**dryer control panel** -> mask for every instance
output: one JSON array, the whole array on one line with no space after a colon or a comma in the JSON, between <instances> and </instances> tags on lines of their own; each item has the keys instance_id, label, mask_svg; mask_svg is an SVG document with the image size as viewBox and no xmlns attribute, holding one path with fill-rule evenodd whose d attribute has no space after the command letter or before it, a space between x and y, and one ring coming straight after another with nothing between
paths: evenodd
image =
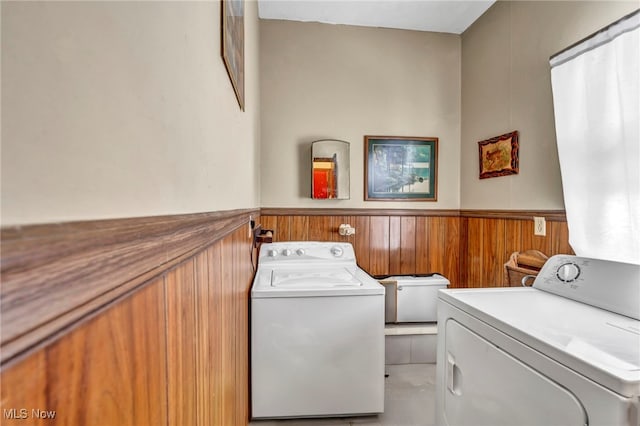
<instances>
[{"instance_id":1,"label":"dryer control panel","mask_svg":"<svg viewBox=\"0 0 640 426\"><path fill-rule=\"evenodd\" d=\"M533 287L538 289L640 320L640 265L629 264L568 255L555 255L548 260L536 278Z\"/></svg>"}]
</instances>

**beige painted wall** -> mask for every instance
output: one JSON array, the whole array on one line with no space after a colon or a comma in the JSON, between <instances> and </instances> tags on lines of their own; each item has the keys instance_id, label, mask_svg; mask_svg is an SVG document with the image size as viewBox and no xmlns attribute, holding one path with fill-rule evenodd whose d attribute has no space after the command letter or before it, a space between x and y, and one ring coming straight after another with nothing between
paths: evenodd
<instances>
[{"instance_id":1,"label":"beige painted wall","mask_svg":"<svg viewBox=\"0 0 640 426\"><path fill-rule=\"evenodd\" d=\"M199 212L258 207L259 203L259 127L258 26L256 2L247 1L245 15L246 111L241 113L220 55L220 2L50 2L2 2L2 225Z\"/></svg>"},{"instance_id":2,"label":"beige painted wall","mask_svg":"<svg viewBox=\"0 0 640 426\"><path fill-rule=\"evenodd\" d=\"M465 209L564 209L562 187L556 145L549 63L550 56L638 8L639 2L590 2L498 1L462 35L462 132L461 155L461 207ZM479 180L478 149L476 142L515 130L520 131L520 175Z\"/></svg>"},{"instance_id":3,"label":"beige painted wall","mask_svg":"<svg viewBox=\"0 0 640 426\"><path fill-rule=\"evenodd\" d=\"M358 208L459 208L460 108L460 37L455 35L337 25L264 20L260 22L261 150L261 206L266 207ZM438 202L364 202L363 135L434 136L439 138ZM351 142L351 200L311 200L310 195L310 142L323 138L335 138Z\"/></svg>"}]
</instances>

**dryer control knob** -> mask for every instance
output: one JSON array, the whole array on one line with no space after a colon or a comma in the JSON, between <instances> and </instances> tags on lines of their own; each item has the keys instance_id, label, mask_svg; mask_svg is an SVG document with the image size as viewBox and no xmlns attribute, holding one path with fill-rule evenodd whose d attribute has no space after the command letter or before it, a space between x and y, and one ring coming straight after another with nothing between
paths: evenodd
<instances>
[{"instance_id":1,"label":"dryer control knob","mask_svg":"<svg viewBox=\"0 0 640 426\"><path fill-rule=\"evenodd\" d=\"M575 281L579 276L581 271L579 267L574 263L564 263L557 268L556 274L557 278L561 281L566 283Z\"/></svg>"},{"instance_id":2,"label":"dryer control knob","mask_svg":"<svg viewBox=\"0 0 640 426\"><path fill-rule=\"evenodd\" d=\"M292 253L293 252L289 249L286 249L282 250L282 255L285 256L290 256Z\"/></svg>"},{"instance_id":3,"label":"dryer control knob","mask_svg":"<svg viewBox=\"0 0 640 426\"><path fill-rule=\"evenodd\" d=\"M302 248L298 249L297 249L296 253L298 254L296 255L303 256L305 253L304 249L300 249Z\"/></svg>"},{"instance_id":4,"label":"dryer control knob","mask_svg":"<svg viewBox=\"0 0 640 426\"><path fill-rule=\"evenodd\" d=\"M341 257L343 254L343 249L337 246L335 246L331 248L331 252L334 256L335 257Z\"/></svg>"},{"instance_id":5,"label":"dryer control knob","mask_svg":"<svg viewBox=\"0 0 640 426\"><path fill-rule=\"evenodd\" d=\"M270 249L272 250L269 250L268 255L270 257L276 257L278 255L278 251L274 249Z\"/></svg>"}]
</instances>

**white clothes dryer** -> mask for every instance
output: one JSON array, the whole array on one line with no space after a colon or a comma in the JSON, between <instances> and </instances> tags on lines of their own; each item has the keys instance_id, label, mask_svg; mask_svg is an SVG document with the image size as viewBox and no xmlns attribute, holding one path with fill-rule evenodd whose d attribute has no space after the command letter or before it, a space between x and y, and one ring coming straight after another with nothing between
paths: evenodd
<instances>
[{"instance_id":1,"label":"white clothes dryer","mask_svg":"<svg viewBox=\"0 0 640 426\"><path fill-rule=\"evenodd\" d=\"M260 251L257 269L251 292L251 394L253 418L271 418L342 416L382 413L384 405L384 287L357 266L353 247L347 243L301 242L263 244Z\"/></svg>"},{"instance_id":2,"label":"white clothes dryer","mask_svg":"<svg viewBox=\"0 0 640 426\"><path fill-rule=\"evenodd\" d=\"M640 365L640 266L564 255L549 258L531 288L454 289L439 291L436 403L436 424L453 426L578 425L626 426L639 425Z\"/></svg>"}]
</instances>

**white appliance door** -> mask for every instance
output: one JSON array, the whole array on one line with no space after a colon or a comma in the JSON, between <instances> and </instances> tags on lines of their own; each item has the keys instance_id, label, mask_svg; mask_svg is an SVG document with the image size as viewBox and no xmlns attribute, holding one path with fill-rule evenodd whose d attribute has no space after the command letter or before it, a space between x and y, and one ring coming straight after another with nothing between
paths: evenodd
<instances>
[{"instance_id":1,"label":"white appliance door","mask_svg":"<svg viewBox=\"0 0 640 426\"><path fill-rule=\"evenodd\" d=\"M384 407L384 294L376 295L355 296L266 298L252 299L251 332L252 417L256 418L324 416L372 413L382 412Z\"/></svg>"},{"instance_id":2,"label":"white appliance door","mask_svg":"<svg viewBox=\"0 0 640 426\"><path fill-rule=\"evenodd\" d=\"M544 425L572 425L583 426L587 424L587 416L580 402L573 394L550 379L510 355L453 319L447 319L445 326L445 365L437 368L445 368L444 413L448 425L498 426L527 425L535 426Z\"/></svg>"}]
</instances>

